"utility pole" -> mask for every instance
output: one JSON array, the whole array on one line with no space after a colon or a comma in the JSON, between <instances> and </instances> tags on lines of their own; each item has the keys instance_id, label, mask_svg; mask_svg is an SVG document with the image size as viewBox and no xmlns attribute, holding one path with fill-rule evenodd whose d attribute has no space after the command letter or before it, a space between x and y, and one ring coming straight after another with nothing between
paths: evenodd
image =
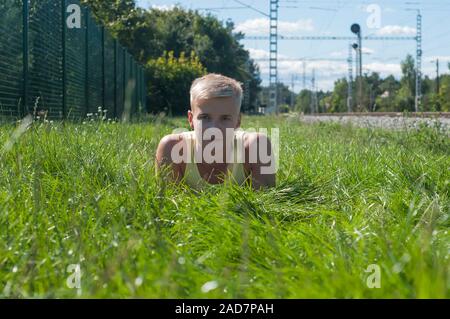
<instances>
[{"instance_id":1,"label":"utility pole","mask_svg":"<svg viewBox=\"0 0 450 319\"><path fill-rule=\"evenodd\" d=\"M361 28L359 24L352 24L351 29L352 33L357 34L358 43L353 45L357 53L357 69L358 89L358 109L360 112L363 108L362 101L362 33Z\"/></svg>"},{"instance_id":2,"label":"utility pole","mask_svg":"<svg viewBox=\"0 0 450 319\"><path fill-rule=\"evenodd\" d=\"M409 41L414 40L417 46L416 55L416 90L415 107L417 112L420 108L422 85L422 17L420 10L413 10L417 12L417 31L416 36L373 36L371 35L362 37L360 25L356 24L352 25L352 32L357 35L357 39L349 36L278 36L278 10L280 1L276 0L270 0L270 15L267 14L238 0L231 0L244 6L243 8L251 9L270 18L270 36L247 36L243 39L252 40L270 40L270 95L269 99L270 106L269 111L278 110L278 98L277 100L278 78L277 64L278 60L278 40L289 40L302 41L317 40L324 41L322 40L341 41L339 40L352 41L357 40L356 47L353 48L356 50L356 77L358 84L358 101L356 104L358 109L362 109L362 40L373 41ZM306 82L304 79L303 86L306 90ZM354 25L357 29L353 29Z\"/></svg>"},{"instance_id":3,"label":"utility pole","mask_svg":"<svg viewBox=\"0 0 450 319\"><path fill-rule=\"evenodd\" d=\"M374 112L375 110L374 92L373 88L373 84L370 84L369 89L369 112Z\"/></svg>"},{"instance_id":4,"label":"utility pole","mask_svg":"<svg viewBox=\"0 0 450 319\"><path fill-rule=\"evenodd\" d=\"M294 110L295 103L294 102L295 92L294 94L295 86L295 82L297 79L298 78L294 75L292 75L291 82L291 95L290 106L291 110Z\"/></svg>"},{"instance_id":5,"label":"utility pole","mask_svg":"<svg viewBox=\"0 0 450 319\"><path fill-rule=\"evenodd\" d=\"M316 81L315 74L315 70L314 68L312 72L311 87L311 113L314 114L318 112L317 94L316 89Z\"/></svg>"},{"instance_id":6,"label":"utility pole","mask_svg":"<svg viewBox=\"0 0 450 319\"><path fill-rule=\"evenodd\" d=\"M362 40L369 41L415 41L417 45L417 70L419 70L417 79L418 85L421 88L421 66L422 52L421 48L422 44L422 22L420 12L417 21L417 36L363 36L356 38L352 36L281 36L283 35L278 36L278 40L289 41L309 41L313 40L322 41L356 41L354 48L356 52L356 77L358 84L362 84ZM271 38L267 36L245 36L244 39L251 40L263 40L265 41ZM362 85L358 85L361 89L358 95L362 94ZM302 83L305 90L306 88L306 80ZM360 108L361 99L356 103ZM415 91L420 92L422 89ZM419 101L418 97L415 101Z\"/></svg>"},{"instance_id":7,"label":"utility pole","mask_svg":"<svg viewBox=\"0 0 450 319\"><path fill-rule=\"evenodd\" d=\"M436 65L436 110L440 110L441 109L440 104L439 93L440 95L440 72L439 67L440 69L439 59L436 59L436 61L430 61L431 63L435 63Z\"/></svg>"},{"instance_id":8,"label":"utility pole","mask_svg":"<svg viewBox=\"0 0 450 319\"><path fill-rule=\"evenodd\" d=\"M278 11L279 5L278 0L270 0L270 94L270 103L269 112L274 112L278 115L278 50Z\"/></svg>"},{"instance_id":9,"label":"utility pole","mask_svg":"<svg viewBox=\"0 0 450 319\"><path fill-rule=\"evenodd\" d=\"M302 63L303 71L302 78L303 76L302 82L303 90L306 90L306 63L304 60Z\"/></svg>"},{"instance_id":10,"label":"utility pole","mask_svg":"<svg viewBox=\"0 0 450 319\"><path fill-rule=\"evenodd\" d=\"M416 46L417 44L416 53L416 88L415 107L415 111L419 113L421 103L422 93L422 53L423 55L422 48L422 16L419 9L417 14L416 39Z\"/></svg>"},{"instance_id":11,"label":"utility pole","mask_svg":"<svg viewBox=\"0 0 450 319\"><path fill-rule=\"evenodd\" d=\"M437 59L436 62L436 75L437 73L436 80L436 92L439 96L440 92L440 82L439 65L439 59Z\"/></svg>"},{"instance_id":12,"label":"utility pole","mask_svg":"<svg viewBox=\"0 0 450 319\"><path fill-rule=\"evenodd\" d=\"M355 51L355 61L356 77L356 81L358 86L358 90L356 107L356 111L360 111L361 109L361 96L359 91L360 83L361 85L360 78L361 80L360 73L360 69L359 71L360 66L359 59L360 61L359 48L358 50L359 46L356 42L352 46L352 47Z\"/></svg>"},{"instance_id":13,"label":"utility pole","mask_svg":"<svg viewBox=\"0 0 450 319\"><path fill-rule=\"evenodd\" d=\"M351 43L349 45L348 67L348 84L347 109L350 114L352 112L353 96L353 47Z\"/></svg>"},{"instance_id":14,"label":"utility pole","mask_svg":"<svg viewBox=\"0 0 450 319\"><path fill-rule=\"evenodd\" d=\"M270 15L258 9L239 0L231 0L239 4L244 8L252 10L261 14L268 18L270 22L269 47L270 56L269 73L269 107L266 109L267 113L279 113L278 104L278 38L278 20L279 0L270 0ZM225 9L227 8L211 8L211 10Z\"/></svg>"}]
</instances>

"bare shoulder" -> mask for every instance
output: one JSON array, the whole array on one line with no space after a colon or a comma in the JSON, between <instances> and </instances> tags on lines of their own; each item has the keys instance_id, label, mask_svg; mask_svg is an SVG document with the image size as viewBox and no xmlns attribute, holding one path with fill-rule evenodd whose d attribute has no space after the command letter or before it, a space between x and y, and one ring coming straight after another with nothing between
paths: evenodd
<instances>
[{"instance_id":1,"label":"bare shoulder","mask_svg":"<svg viewBox=\"0 0 450 319\"><path fill-rule=\"evenodd\" d=\"M258 132L245 132L243 139L243 143L245 152L245 167L250 170L254 170L264 164L269 164L273 160L272 151L272 146L271 142L269 138L266 134Z\"/></svg>"},{"instance_id":2,"label":"bare shoulder","mask_svg":"<svg viewBox=\"0 0 450 319\"><path fill-rule=\"evenodd\" d=\"M251 146L258 145L265 143L268 147L272 146L269 138L266 134L258 132L245 132L244 137L244 146L246 150L249 150Z\"/></svg>"},{"instance_id":3,"label":"bare shoulder","mask_svg":"<svg viewBox=\"0 0 450 319\"><path fill-rule=\"evenodd\" d=\"M158 164L170 163L174 163L172 152L177 145L181 150L181 156L184 152L182 151L186 143L186 139L184 134L179 133L177 134L170 134L163 137L160 142L157 149L156 155Z\"/></svg>"},{"instance_id":4,"label":"bare shoulder","mask_svg":"<svg viewBox=\"0 0 450 319\"><path fill-rule=\"evenodd\" d=\"M169 148L174 146L179 143L183 141L183 134L179 133L177 134L171 134L164 136L161 140L159 144L159 147L165 148Z\"/></svg>"},{"instance_id":5,"label":"bare shoulder","mask_svg":"<svg viewBox=\"0 0 450 319\"><path fill-rule=\"evenodd\" d=\"M257 132L246 132L244 138L245 157L246 159L244 165L245 170L251 175L252 181L252 187L255 189L259 189L267 187L272 187L276 185L275 160L270 139L266 134Z\"/></svg>"}]
</instances>

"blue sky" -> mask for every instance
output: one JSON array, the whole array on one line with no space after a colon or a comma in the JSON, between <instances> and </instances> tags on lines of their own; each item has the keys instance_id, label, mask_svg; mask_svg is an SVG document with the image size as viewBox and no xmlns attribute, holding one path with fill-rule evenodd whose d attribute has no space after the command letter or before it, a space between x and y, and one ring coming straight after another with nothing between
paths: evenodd
<instances>
[{"instance_id":1,"label":"blue sky","mask_svg":"<svg viewBox=\"0 0 450 319\"><path fill-rule=\"evenodd\" d=\"M330 36L351 36L350 26L353 22L361 24L364 35L393 36L415 36L416 28L416 9L420 9L423 17L423 73L435 78L435 64L430 62L439 57L441 64L441 73L449 73L447 65L450 60L450 0L405 1L321 0L310 1L296 0L280 0L279 33L283 35ZM327 41L323 40L293 41L279 41L279 80L290 86L293 77L297 79L294 84L294 90L299 91L303 85L303 62L295 59L305 59L306 77L306 85L310 86L312 70L315 69L317 88L327 90L332 89L335 80L348 75L348 65L347 61L349 41ZM243 2L262 12L269 12L269 0L199 0L195 1L187 0L172 1L168 0L136 0L141 7L152 8L169 9L175 5L190 9L199 9L203 12L209 12L224 21L232 19L238 29L249 35L268 35L268 18L255 10L244 8L237 2ZM392 74L397 77L401 76L400 61L409 53L415 57L416 47L415 41L366 41L363 45L363 72L377 71L383 76ZM250 52L253 58L257 59L262 72L263 84L268 84L268 53L269 45L268 41L254 40L244 40L243 43Z\"/></svg>"}]
</instances>

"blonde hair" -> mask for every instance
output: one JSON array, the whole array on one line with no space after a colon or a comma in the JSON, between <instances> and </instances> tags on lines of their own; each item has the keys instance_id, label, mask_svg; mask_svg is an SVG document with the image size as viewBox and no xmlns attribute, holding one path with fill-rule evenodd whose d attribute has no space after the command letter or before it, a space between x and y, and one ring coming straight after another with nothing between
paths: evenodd
<instances>
[{"instance_id":1,"label":"blonde hair","mask_svg":"<svg viewBox=\"0 0 450 319\"><path fill-rule=\"evenodd\" d=\"M228 77L218 74L211 73L195 80L192 84L190 91L190 95L191 107L197 99L208 99L220 97L235 97L238 105L239 111L242 103L243 95L243 90L240 82Z\"/></svg>"}]
</instances>

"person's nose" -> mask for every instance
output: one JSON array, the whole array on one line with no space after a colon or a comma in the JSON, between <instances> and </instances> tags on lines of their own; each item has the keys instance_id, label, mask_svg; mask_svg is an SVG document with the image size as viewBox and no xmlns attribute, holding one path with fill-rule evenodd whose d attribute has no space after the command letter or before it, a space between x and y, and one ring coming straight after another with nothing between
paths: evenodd
<instances>
[{"instance_id":1,"label":"person's nose","mask_svg":"<svg viewBox=\"0 0 450 319\"><path fill-rule=\"evenodd\" d=\"M207 125L203 126L203 132L204 136L211 136L212 141L213 140L224 140L226 137L226 128L221 124L222 123L210 121L212 122Z\"/></svg>"}]
</instances>

